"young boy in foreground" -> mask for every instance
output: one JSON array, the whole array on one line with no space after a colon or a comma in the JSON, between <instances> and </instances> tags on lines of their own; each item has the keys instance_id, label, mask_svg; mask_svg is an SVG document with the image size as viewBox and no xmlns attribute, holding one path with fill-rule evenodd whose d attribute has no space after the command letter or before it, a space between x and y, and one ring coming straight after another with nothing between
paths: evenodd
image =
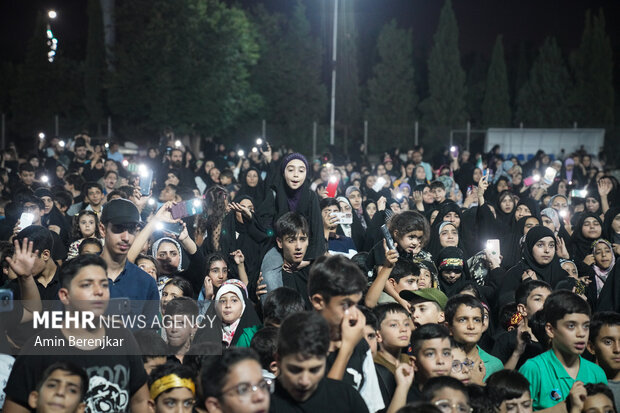
<instances>
[{"instance_id":1,"label":"young boy in foreground","mask_svg":"<svg viewBox=\"0 0 620 413\"><path fill-rule=\"evenodd\" d=\"M620 314L614 312L607 311L596 313L592 318L588 346L589 352L595 355L597 364L603 369L608 380L608 386L614 395L616 411L620 411Z\"/></svg>"}]
</instances>

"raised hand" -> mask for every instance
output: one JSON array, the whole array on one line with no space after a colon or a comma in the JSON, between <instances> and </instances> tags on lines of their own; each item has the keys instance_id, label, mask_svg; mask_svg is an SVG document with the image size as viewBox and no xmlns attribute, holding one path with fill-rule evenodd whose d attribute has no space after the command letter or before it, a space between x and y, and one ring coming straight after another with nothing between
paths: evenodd
<instances>
[{"instance_id":1,"label":"raised hand","mask_svg":"<svg viewBox=\"0 0 620 413\"><path fill-rule=\"evenodd\" d=\"M239 212L245 217L249 219L253 218L252 217L252 212L248 207L236 202L230 202L229 205L231 211Z\"/></svg>"},{"instance_id":2,"label":"raised hand","mask_svg":"<svg viewBox=\"0 0 620 413\"><path fill-rule=\"evenodd\" d=\"M13 257L6 257L6 259L13 271L19 276L26 277L34 275L33 272L39 252L38 250L33 252L33 242L28 240L27 238L23 238L21 248L18 240L14 240L15 252Z\"/></svg>"},{"instance_id":3,"label":"raised hand","mask_svg":"<svg viewBox=\"0 0 620 413\"><path fill-rule=\"evenodd\" d=\"M256 295L259 297L267 293L267 286L264 282L263 276L261 271L258 279L257 284Z\"/></svg>"},{"instance_id":4,"label":"raised hand","mask_svg":"<svg viewBox=\"0 0 620 413\"><path fill-rule=\"evenodd\" d=\"M236 265L240 265L244 263L245 259L243 252L239 249L235 251L230 253L231 257L232 255L234 260L236 264Z\"/></svg>"}]
</instances>

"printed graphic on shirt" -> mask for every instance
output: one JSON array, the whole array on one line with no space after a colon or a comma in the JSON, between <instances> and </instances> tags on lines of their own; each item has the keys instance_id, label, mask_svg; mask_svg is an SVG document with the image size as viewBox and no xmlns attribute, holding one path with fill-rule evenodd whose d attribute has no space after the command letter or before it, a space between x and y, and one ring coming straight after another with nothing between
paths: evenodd
<instances>
[{"instance_id":1,"label":"printed graphic on shirt","mask_svg":"<svg viewBox=\"0 0 620 413\"><path fill-rule=\"evenodd\" d=\"M562 394L560 390L561 389L552 389L550 393L550 398L554 401L560 401L562 398Z\"/></svg>"},{"instance_id":2,"label":"printed graphic on shirt","mask_svg":"<svg viewBox=\"0 0 620 413\"><path fill-rule=\"evenodd\" d=\"M124 390L129 385L129 369L125 366L118 364L113 367L108 366L92 367L86 370L90 378L88 391L86 395L86 413L103 413L127 411L129 399L128 391Z\"/></svg>"}]
</instances>

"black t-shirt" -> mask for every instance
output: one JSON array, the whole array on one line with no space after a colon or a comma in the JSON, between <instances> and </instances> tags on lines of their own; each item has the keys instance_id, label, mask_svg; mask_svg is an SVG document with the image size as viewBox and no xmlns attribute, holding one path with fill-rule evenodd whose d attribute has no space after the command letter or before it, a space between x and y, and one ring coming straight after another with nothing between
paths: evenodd
<instances>
[{"instance_id":1,"label":"black t-shirt","mask_svg":"<svg viewBox=\"0 0 620 413\"><path fill-rule=\"evenodd\" d=\"M357 344L348 362L342 381L343 382L351 386L358 391L361 389L365 382L363 366L369 347L366 340L362 339ZM338 355L339 350L337 350L328 354L327 358L326 375L333 365Z\"/></svg>"},{"instance_id":2,"label":"black t-shirt","mask_svg":"<svg viewBox=\"0 0 620 413\"><path fill-rule=\"evenodd\" d=\"M495 343L491 352L492 355L500 359L501 362L505 364L510 358L517 344L517 329L511 331L505 332L496 337ZM527 344L524 352L519 359L516 368L517 369L527 360L541 354L545 351L540 343L532 341L531 343Z\"/></svg>"},{"instance_id":3,"label":"black t-shirt","mask_svg":"<svg viewBox=\"0 0 620 413\"><path fill-rule=\"evenodd\" d=\"M332 412L337 413L361 413L368 412L368 408L359 393L345 383L327 378L323 378L319 383L316 390L309 399L303 402L298 402L291 398L287 391L277 381L275 390L271 397L270 406L270 412L275 413L328 413Z\"/></svg>"},{"instance_id":4,"label":"black t-shirt","mask_svg":"<svg viewBox=\"0 0 620 413\"><path fill-rule=\"evenodd\" d=\"M129 411L131 396L146 383L147 378L136 341L128 330L120 329L108 329L106 333L110 339L123 339L124 347L107 347L101 350L86 351L75 348L71 348L70 355L62 354L59 347L56 352L50 346L42 350L40 345L36 346L37 342L37 337L32 337L25 345L20 355L16 360L5 389L6 396L14 402L27 408L27 403L30 392L34 390L44 370L53 363L61 361L69 361L85 369L89 379L89 389L86 396L86 412L91 413L99 412L104 413ZM68 341L59 329L50 329L37 334L39 340L62 338Z\"/></svg>"},{"instance_id":5,"label":"black t-shirt","mask_svg":"<svg viewBox=\"0 0 620 413\"><path fill-rule=\"evenodd\" d=\"M297 290L304 299L306 310L312 310L312 307L309 298L307 286L309 274L309 270L311 265L305 267L292 273L287 272L282 269L282 276L283 286Z\"/></svg>"}]
</instances>

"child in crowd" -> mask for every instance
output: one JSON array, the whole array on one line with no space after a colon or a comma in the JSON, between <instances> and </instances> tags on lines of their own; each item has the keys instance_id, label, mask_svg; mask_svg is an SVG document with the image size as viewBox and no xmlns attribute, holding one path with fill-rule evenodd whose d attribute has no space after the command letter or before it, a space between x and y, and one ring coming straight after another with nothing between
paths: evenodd
<instances>
[{"instance_id":1,"label":"child in crowd","mask_svg":"<svg viewBox=\"0 0 620 413\"><path fill-rule=\"evenodd\" d=\"M614 396L616 403L616 411L620 411L620 314L606 311L594 314L590 326L588 345L588 349L590 353L594 354L597 363L603 370L608 380L608 386L611 390Z\"/></svg>"},{"instance_id":2,"label":"child in crowd","mask_svg":"<svg viewBox=\"0 0 620 413\"><path fill-rule=\"evenodd\" d=\"M448 299L444 293L440 290L435 288L426 288L413 291L406 290L400 291L400 297L407 301L409 310L411 314L413 322L416 328L426 324L437 323L443 323L445 319L444 309Z\"/></svg>"},{"instance_id":3,"label":"child in crowd","mask_svg":"<svg viewBox=\"0 0 620 413\"><path fill-rule=\"evenodd\" d=\"M442 412L450 412L467 413L472 411L466 386L457 379L447 376L433 377L425 384L421 399L431 403L435 406Z\"/></svg>"},{"instance_id":4,"label":"child in crowd","mask_svg":"<svg viewBox=\"0 0 620 413\"><path fill-rule=\"evenodd\" d=\"M475 384L481 385L484 384L483 379L485 374L484 363L476 363L472 360L468 358L464 349L464 346L452 340L451 342L453 359L451 367L450 376L460 380L464 385Z\"/></svg>"},{"instance_id":5,"label":"child in crowd","mask_svg":"<svg viewBox=\"0 0 620 413\"><path fill-rule=\"evenodd\" d=\"M173 411L179 413L192 413L195 402L196 389L195 378L195 374L190 367L175 363L167 363L157 367L150 373L148 381L150 397L148 402L150 411L156 413L167 413Z\"/></svg>"},{"instance_id":6,"label":"child in crowd","mask_svg":"<svg viewBox=\"0 0 620 413\"><path fill-rule=\"evenodd\" d=\"M97 214L90 210L82 210L73 218L72 239L74 240L69 247L67 258L73 258L79 254L78 249L83 240L90 238L95 238L101 240L102 238L99 228L99 219Z\"/></svg>"},{"instance_id":7,"label":"child in crowd","mask_svg":"<svg viewBox=\"0 0 620 413\"><path fill-rule=\"evenodd\" d=\"M93 254L100 255L103 250L103 246L101 240L94 238L86 238L79 244L78 251L78 255Z\"/></svg>"},{"instance_id":8,"label":"child in crowd","mask_svg":"<svg viewBox=\"0 0 620 413\"><path fill-rule=\"evenodd\" d=\"M615 407L616 400L614 395L608 386L602 383L590 383L585 385L585 389L587 396L585 400L579 399L581 403L571 406L570 413L584 412L589 413L615 413L619 410Z\"/></svg>"},{"instance_id":9,"label":"child in crowd","mask_svg":"<svg viewBox=\"0 0 620 413\"><path fill-rule=\"evenodd\" d=\"M483 325L484 309L482 303L476 298L470 295L456 295L448 300L445 307L445 319L454 340L458 343L462 345L468 358L478 364L482 362L486 371L485 379L493 373L503 368L501 361L483 350L478 345L483 333Z\"/></svg>"},{"instance_id":10,"label":"child in crowd","mask_svg":"<svg viewBox=\"0 0 620 413\"><path fill-rule=\"evenodd\" d=\"M530 391L533 401L534 410L546 409L564 402L569 396L572 404L576 403L583 390L583 385L589 383L607 383L607 379L603 370L595 364L584 359L581 355L586 348L590 324L590 308L587 302L574 293L564 290L558 290L549 295L543 308L546 334L551 340L551 349L525 362L519 370L530 383Z\"/></svg>"},{"instance_id":11,"label":"child in crowd","mask_svg":"<svg viewBox=\"0 0 620 413\"><path fill-rule=\"evenodd\" d=\"M275 360L279 330L279 328L271 326L266 326L254 334L249 347L255 351L258 355L261 363L263 377L266 379L275 380L278 373L277 364Z\"/></svg>"},{"instance_id":12,"label":"child in crowd","mask_svg":"<svg viewBox=\"0 0 620 413\"><path fill-rule=\"evenodd\" d=\"M373 360L377 353L378 349L378 345L379 323L377 317L373 311L367 307L358 304L358 308L365 317L365 324L363 332L363 336L370 348Z\"/></svg>"},{"instance_id":13,"label":"child in crowd","mask_svg":"<svg viewBox=\"0 0 620 413\"><path fill-rule=\"evenodd\" d=\"M168 348L166 343L156 331L149 330L134 331L134 337L140 349L140 352L145 370L148 375L154 368L167 362Z\"/></svg>"},{"instance_id":14,"label":"child in crowd","mask_svg":"<svg viewBox=\"0 0 620 413\"><path fill-rule=\"evenodd\" d=\"M86 372L81 368L68 362L56 362L48 367L43 373L41 379L36 388L30 394L28 400L28 404L31 409L37 413L51 413L59 411L70 413L74 413L83 412L85 407L84 403L89 381Z\"/></svg>"},{"instance_id":15,"label":"child in crowd","mask_svg":"<svg viewBox=\"0 0 620 413\"><path fill-rule=\"evenodd\" d=\"M272 397L270 411L276 413L296 412L301 411L315 412L356 413L369 411L363 399L351 386L340 380L334 380L325 376L326 368L326 355L330 346L329 326L326 320L316 312L302 312L289 316L282 324L278 338L278 345L276 354L277 368L279 373L275 391Z\"/></svg>"},{"instance_id":16,"label":"child in crowd","mask_svg":"<svg viewBox=\"0 0 620 413\"><path fill-rule=\"evenodd\" d=\"M513 370L502 370L492 374L487 380L487 393L488 397L499 413L517 412L522 413L530 413L533 411L532 402L528 380L524 376L518 372Z\"/></svg>"}]
</instances>

